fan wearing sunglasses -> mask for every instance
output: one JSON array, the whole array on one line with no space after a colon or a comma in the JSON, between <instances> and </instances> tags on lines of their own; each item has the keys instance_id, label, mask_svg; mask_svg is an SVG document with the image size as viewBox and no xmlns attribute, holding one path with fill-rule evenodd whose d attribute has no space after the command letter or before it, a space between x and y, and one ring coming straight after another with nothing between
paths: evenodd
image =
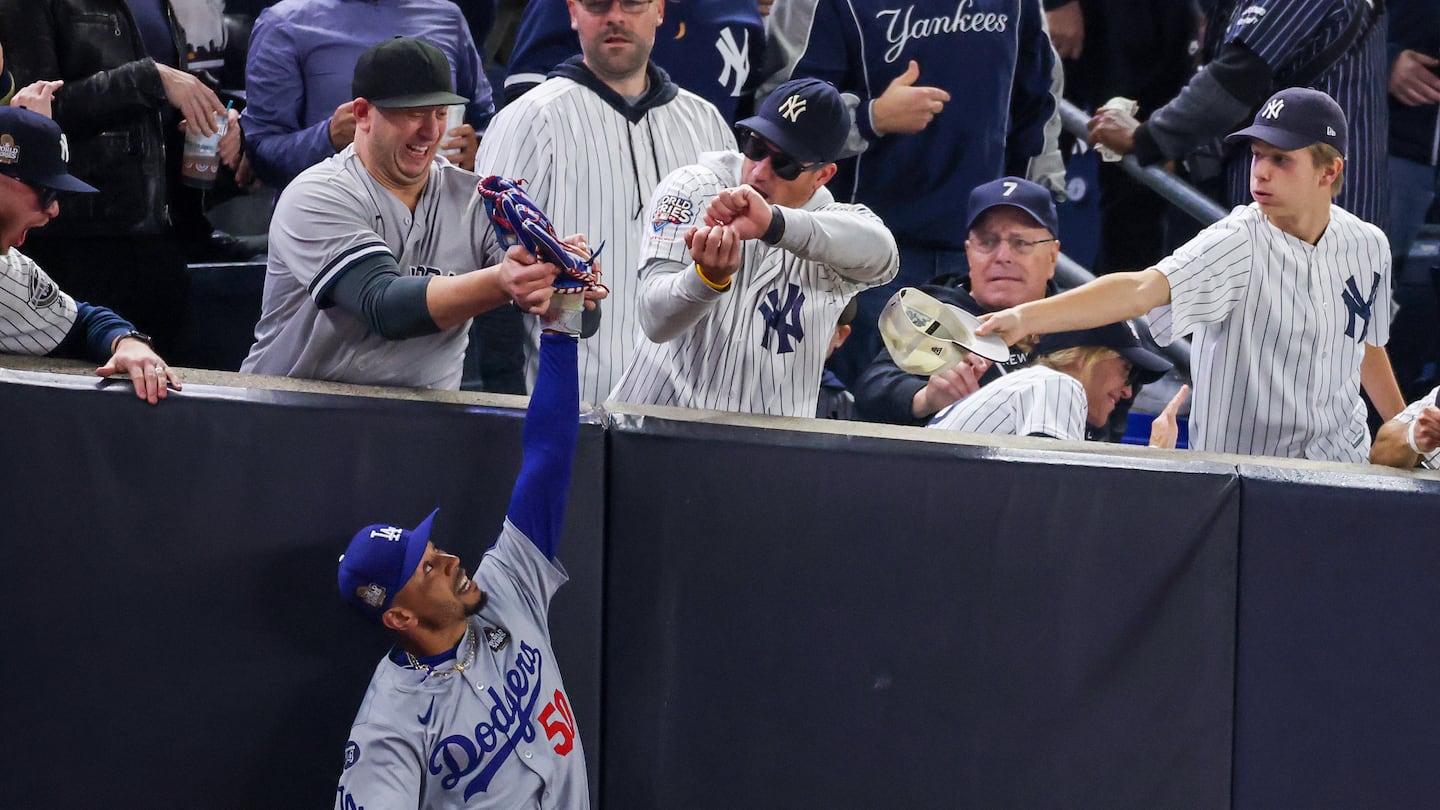
<instances>
[{"instance_id":1,"label":"fan wearing sunglasses","mask_svg":"<svg viewBox=\"0 0 1440 810\"><path fill-rule=\"evenodd\" d=\"M814 417L824 363L837 319L856 293L888 282L899 269L895 240L880 218L863 205L838 203L825 185L833 175L849 128L849 114L837 89L818 79L799 79L782 84L759 104L757 114L737 124L739 151L709 153L665 178L650 199L641 256L640 326L634 357L610 398L623 401L776 415Z\"/></svg>"},{"instance_id":2,"label":"fan wearing sunglasses","mask_svg":"<svg viewBox=\"0 0 1440 810\"><path fill-rule=\"evenodd\" d=\"M67 144L58 125L39 113L20 108L0 107L0 352L31 355L86 355L104 364L95 371L104 378L118 373L128 374L137 396L153 405L167 396L169 387L181 389L180 377L152 350L149 337L135 330L133 325L109 309L76 301L62 291L38 265L18 250L31 230L42 227L59 214L58 192L94 193L96 189L68 173Z\"/></svg>"}]
</instances>

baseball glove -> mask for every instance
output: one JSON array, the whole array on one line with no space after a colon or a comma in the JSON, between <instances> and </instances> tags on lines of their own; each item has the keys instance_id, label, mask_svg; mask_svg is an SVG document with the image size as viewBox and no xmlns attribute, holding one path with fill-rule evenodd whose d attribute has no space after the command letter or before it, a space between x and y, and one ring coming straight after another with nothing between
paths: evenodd
<instances>
[{"instance_id":1,"label":"baseball glove","mask_svg":"<svg viewBox=\"0 0 1440 810\"><path fill-rule=\"evenodd\" d=\"M489 216L502 243L506 246L519 244L540 259L556 265L561 271L553 285L558 294L580 294L589 289L609 290L599 282L600 270L594 265L604 245L587 255L583 255L559 239L548 217L522 190L521 183L497 176L487 176L479 182L477 190L483 199Z\"/></svg>"}]
</instances>

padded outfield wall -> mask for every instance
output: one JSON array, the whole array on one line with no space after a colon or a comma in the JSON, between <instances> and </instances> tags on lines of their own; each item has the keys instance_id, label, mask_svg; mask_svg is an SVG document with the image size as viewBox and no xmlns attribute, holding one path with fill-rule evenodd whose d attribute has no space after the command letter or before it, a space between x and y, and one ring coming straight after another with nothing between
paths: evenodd
<instances>
[{"instance_id":1,"label":"padded outfield wall","mask_svg":"<svg viewBox=\"0 0 1440 810\"><path fill-rule=\"evenodd\" d=\"M611 808L850 807L1133 807L1418 806L1440 792L1440 698L1433 687L1440 630L1440 559L1434 534L1440 481L1428 474L1370 474L1355 468L1011 440L988 446L902 428L852 425L849 436L826 432L824 423L639 409L585 415L561 556L573 578L554 600L556 646L587 747L595 805ZM354 528L378 520L415 523L436 505L463 558L474 559L495 536L518 464L522 399L286 383L278 390L238 387L256 379L197 372L181 396L152 409L118 386L9 357L0 366L0 557L17 610L3 632L7 806L315 807L332 803L347 728L384 643L334 597L334 560Z\"/></svg>"}]
</instances>

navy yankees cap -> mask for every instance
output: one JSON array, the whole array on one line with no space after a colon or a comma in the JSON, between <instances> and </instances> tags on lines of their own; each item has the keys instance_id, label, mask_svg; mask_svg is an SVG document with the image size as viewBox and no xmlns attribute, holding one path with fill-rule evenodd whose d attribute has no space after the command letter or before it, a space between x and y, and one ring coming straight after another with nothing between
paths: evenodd
<instances>
[{"instance_id":1,"label":"navy yankees cap","mask_svg":"<svg viewBox=\"0 0 1440 810\"><path fill-rule=\"evenodd\" d=\"M756 114L737 123L736 127L754 131L803 164L831 163L840 157L851 126L851 116L838 90L827 82L813 78L791 80L779 86L760 103Z\"/></svg>"},{"instance_id":2,"label":"navy yankees cap","mask_svg":"<svg viewBox=\"0 0 1440 810\"><path fill-rule=\"evenodd\" d=\"M1344 157L1347 153L1348 140L1346 115L1334 99L1324 92L1307 88L1295 87L1279 91L1270 97L1255 115L1252 125L1229 135L1224 139L1228 143L1250 138L1258 139L1286 151L1301 149L1315 143L1326 143L1333 147Z\"/></svg>"},{"instance_id":3,"label":"navy yankees cap","mask_svg":"<svg viewBox=\"0 0 1440 810\"><path fill-rule=\"evenodd\" d=\"M1089 329L1055 333L1041 336L1034 350L1034 356L1043 356L1063 349L1086 346L1098 346L1112 349L1133 364L1137 381L1143 384L1153 383L1173 368L1173 364L1164 358L1144 348L1134 325L1127 320Z\"/></svg>"},{"instance_id":4,"label":"navy yankees cap","mask_svg":"<svg viewBox=\"0 0 1440 810\"><path fill-rule=\"evenodd\" d=\"M975 187L969 196L967 230L973 229L976 222L984 212L996 206L1007 205L1018 208L1032 216L1042 226L1049 230L1053 236L1059 237L1058 214L1051 194L1042 186L1019 177L1008 176Z\"/></svg>"},{"instance_id":5,"label":"navy yankees cap","mask_svg":"<svg viewBox=\"0 0 1440 810\"><path fill-rule=\"evenodd\" d=\"M92 193L98 190L68 173L68 144L58 124L46 116L26 109L0 106L0 172L31 185L63 191Z\"/></svg>"},{"instance_id":6,"label":"navy yankees cap","mask_svg":"<svg viewBox=\"0 0 1440 810\"><path fill-rule=\"evenodd\" d=\"M339 561L338 583L341 596L364 615L375 621L392 605L395 594L404 587L414 573L426 549L437 508L415 528L410 530L387 524L376 524L365 527L355 534Z\"/></svg>"},{"instance_id":7,"label":"navy yankees cap","mask_svg":"<svg viewBox=\"0 0 1440 810\"><path fill-rule=\"evenodd\" d=\"M357 61L352 82L352 97L366 99L379 108L409 108L468 103L469 99L454 93L449 63L443 53L435 46L422 40L397 36L377 44L366 50Z\"/></svg>"}]
</instances>

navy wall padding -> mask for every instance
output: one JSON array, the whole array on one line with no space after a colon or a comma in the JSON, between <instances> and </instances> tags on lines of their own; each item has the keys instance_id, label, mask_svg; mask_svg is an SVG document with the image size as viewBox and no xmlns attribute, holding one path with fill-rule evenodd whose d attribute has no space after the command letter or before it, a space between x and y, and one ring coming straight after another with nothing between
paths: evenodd
<instances>
[{"instance_id":1,"label":"navy wall padding","mask_svg":"<svg viewBox=\"0 0 1440 810\"><path fill-rule=\"evenodd\" d=\"M1229 798L1235 545L1239 499L1233 467L1203 463L1163 466L1094 457L1015 452L1003 456L976 448L646 420L639 429L612 428L605 663L606 807L629 808L1228 807Z\"/></svg>"},{"instance_id":2,"label":"navy wall padding","mask_svg":"<svg viewBox=\"0 0 1440 810\"><path fill-rule=\"evenodd\" d=\"M1440 793L1440 532L1440 480L1301 474L1256 465L1244 467L1237 674L1234 806L1238 808L1414 808L1435 806Z\"/></svg>"},{"instance_id":3,"label":"navy wall padding","mask_svg":"<svg viewBox=\"0 0 1440 810\"><path fill-rule=\"evenodd\" d=\"M99 392L60 375L23 375L27 381L52 377L58 385L18 384L0 377L0 445L7 463L0 464L0 570L5 572L10 615L0 636L9 664L0 676L6 743L5 807L327 807L332 804L347 733L375 665L388 645L382 634L345 608L336 591L336 561L354 531L376 521L414 525L438 504L436 537L471 568L499 531L519 461L522 411L364 398L194 387L154 408L137 401L124 385ZM592 785L599 785L599 695L603 429L593 422L582 426L566 530L559 556L573 577L552 603L556 651L587 747Z\"/></svg>"}]
</instances>

